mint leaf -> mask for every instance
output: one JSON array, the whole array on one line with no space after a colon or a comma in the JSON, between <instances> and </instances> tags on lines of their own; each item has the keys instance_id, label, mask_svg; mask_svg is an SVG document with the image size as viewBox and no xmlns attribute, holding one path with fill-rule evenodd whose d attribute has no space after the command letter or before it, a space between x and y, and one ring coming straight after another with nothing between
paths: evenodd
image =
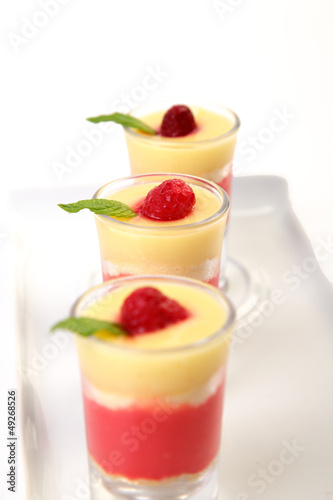
<instances>
[{"instance_id":1,"label":"mint leaf","mask_svg":"<svg viewBox=\"0 0 333 500\"><path fill-rule=\"evenodd\" d=\"M105 330L112 334L116 336L125 335L129 335L121 326L116 323L112 323L107 321L103 321L91 318L81 317L71 317L59 322L52 327L50 331L54 331L58 329L63 329L71 331L83 336L87 337L92 335L97 332L101 330Z\"/></svg>"},{"instance_id":2,"label":"mint leaf","mask_svg":"<svg viewBox=\"0 0 333 500\"><path fill-rule=\"evenodd\" d=\"M82 200L74 203L68 204L58 204L59 207L66 211L70 213L76 213L83 209L88 209L92 212L98 215L107 215L111 217L120 218L132 218L136 216L136 212L127 205L121 202L113 200L103 199L90 199L88 200Z\"/></svg>"},{"instance_id":3,"label":"mint leaf","mask_svg":"<svg viewBox=\"0 0 333 500\"><path fill-rule=\"evenodd\" d=\"M87 118L87 120L93 123L112 121L118 124L128 127L137 129L147 133L151 135L157 135L154 129L140 120L130 115L119 113L118 112L108 115L102 115L95 117Z\"/></svg>"}]
</instances>

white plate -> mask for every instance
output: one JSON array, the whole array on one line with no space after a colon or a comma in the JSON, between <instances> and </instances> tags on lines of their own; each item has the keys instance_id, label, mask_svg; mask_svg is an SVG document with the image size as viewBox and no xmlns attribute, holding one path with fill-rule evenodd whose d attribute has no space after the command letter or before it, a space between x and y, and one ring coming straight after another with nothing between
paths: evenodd
<instances>
[{"instance_id":1,"label":"white plate","mask_svg":"<svg viewBox=\"0 0 333 500\"><path fill-rule=\"evenodd\" d=\"M333 290L318 268L309 242L293 213L289 203L287 186L284 180L276 177L244 177L235 179L229 234L229 254L253 273L263 293L250 314L238 321L230 361L224 416L221 456L221 500L333 500L332 470L333 434L333 365L332 360ZM35 500L80 500L89 498L88 475L79 374L75 351L70 336L49 336L49 326L67 315L74 300L93 283L101 279L97 236L91 214L68 215L59 209L55 204L90 197L97 186L26 191L14 194L12 220L15 236L16 291L18 302L20 354L22 439L25 445L25 459L27 470L27 498ZM329 255L330 249L322 247L320 256Z\"/></svg>"}]
</instances>

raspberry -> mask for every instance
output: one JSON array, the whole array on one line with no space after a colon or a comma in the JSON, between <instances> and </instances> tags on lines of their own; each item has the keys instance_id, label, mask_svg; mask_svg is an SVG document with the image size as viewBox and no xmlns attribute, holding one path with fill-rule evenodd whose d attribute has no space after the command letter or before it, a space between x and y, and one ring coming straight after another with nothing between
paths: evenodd
<instances>
[{"instance_id":1,"label":"raspberry","mask_svg":"<svg viewBox=\"0 0 333 500\"><path fill-rule=\"evenodd\" d=\"M195 195L192 188L181 179L171 179L163 182L148 192L145 198L138 208L138 214L154 219L163 220L176 220L186 217L191 211L196 201Z\"/></svg>"},{"instance_id":2,"label":"raspberry","mask_svg":"<svg viewBox=\"0 0 333 500\"><path fill-rule=\"evenodd\" d=\"M144 287L136 290L124 300L121 310L121 323L126 330L132 335L152 332L164 328L169 325L176 323L187 318L189 314L185 308L184 308L174 300L167 297L154 287Z\"/></svg>"},{"instance_id":3,"label":"raspberry","mask_svg":"<svg viewBox=\"0 0 333 500\"><path fill-rule=\"evenodd\" d=\"M162 136L167 137L180 137L185 136L191 132L196 129L196 124L193 115L191 111L187 106L183 105L175 105L168 110L164 115L162 123L160 132Z\"/></svg>"}]
</instances>

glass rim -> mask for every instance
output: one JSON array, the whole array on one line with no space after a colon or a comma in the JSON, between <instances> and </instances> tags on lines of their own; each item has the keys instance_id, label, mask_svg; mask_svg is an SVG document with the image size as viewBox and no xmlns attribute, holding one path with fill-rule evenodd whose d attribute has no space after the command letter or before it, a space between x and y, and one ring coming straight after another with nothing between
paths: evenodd
<instances>
[{"instance_id":1,"label":"glass rim","mask_svg":"<svg viewBox=\"0 0 333 500\"><path fill-rule=\"evenodd\" d=\"M184 283L182 284L203 289L212 296L218 296L220 302L223 302L227 313L227 318L223 326L209 336L197 341L186 345L164 349L158 349L136 348L128 346L118 345L99 338L93 335L88 337L80 337L80 334L72 332L73 335L78 335L82 340L91 341L99 345L106 345L110 348L120 352L144 355L168 355L180 353L198 349L207 345L220 337L226 337L235 321L236 315L235 307L226 295L222 293L220 289L208 284L188 277L169 275L140 275L136 276L128 276L110 280L102 283L91 288L84 293L76 300L71 309L71 315L79 318L78 309L83 306L92 295L101 292L94 302L90 302L86 305L89 307L100 298L105 297L108 293L112 293L112 289L120 287L125 284L137 281L152 282L157 281Z\"/></svg>"},{"instance_id":2,"label":"glass rim","mask_svg":"<svg viewBox=\"0 0 333 500\"><path fill-rule=\"evenodd\" d=\"M205 219L187 224L160 226L143 226L132 224L129 222L122 221L104 214L95 215L95 217L103 218L120 227L125 227L140 231L150 231L158 233L170 231L175 231L209 224L227 214L230 207L230 200L228 194L218 184L203 178L186 174L181 174L165 172L157 172L155 173L147 173L123 177L109 182L98 189L93 195L93 199L98 199L102 191L113 184L120 183L126 183L134 180L148 177L152 178L155 177L178 178L190 181L191 180L195 181L197 185L205 187L221 197L221 207L212 215ZM164 223L168 221L160 221Z\"/></svg>"},{"instance_id":3,"label":"glass rim","mask_svg":"<svg viewBox=\"0 0 333 500\"><path fill-rule=\"evenodd\" d=\"M207 103L205 104L200 103L196 104L192 104L192 107L198 106L203 107L206 105L208 107L219 107L220 110L228 113L233 116L234 123L231 129L224 133L208 139L196 140L187 140L177 141L177 138L171 138L151 135L138 132L134 129L126 126L124 126L125 131L129 134L144 140L152 140L158 144L163 146L181 148L182 146L187 147L195 145L203 145L221 141L237 133L240 127L241 123L240 119L237 113L230 108L219 104ZM129 115L140 119L142 117L136 117L134 113L137 110L144 107L144 105L139 105L128 112ZM184 104L186 105L191 108L191 104Z\"/></svg>"}]
</instances>

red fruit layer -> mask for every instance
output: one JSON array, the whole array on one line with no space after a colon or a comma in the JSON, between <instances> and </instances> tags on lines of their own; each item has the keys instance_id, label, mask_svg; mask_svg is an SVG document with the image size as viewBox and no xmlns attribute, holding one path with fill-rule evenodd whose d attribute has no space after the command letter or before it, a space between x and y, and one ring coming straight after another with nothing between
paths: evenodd
<instances>
[{"instance_id":1,"label":"red fruit layer","mask_svg":"<svg viewBox=\"0 0 333 500\"><path fill-rule=\"evenodd\" d=\"M103 282L119 278L123 277L130 276L129 274L123 274L115 275L113 276L107 273L103 273ZM217 275L208 281L205 281L201 280L205 283L218 287L219 285L219 281L220 273L217 274Z\"/></svg>"},{"instance_id":2,"label":"red fruit layer","mask_svg":"<svg viewBox=\"0 0 333 500\"><path fill-rule=\"evenodd\" d=\"M119 475L132 480L144 479L149 480L159 480L179 476L183 474L196 474L208 467L218 453L220 441L223 395L223 385L221 385L215 394L202 404L196 407L186 404L176 407L157 402L155 406L143 408L135 407L113 410L100 405L84 396L84 403L88 449L89 453L96 463L109 475Z\"/></svg>"},{"instance_id":3,"label":"red fruit layer","mask_svg":"<svg viewBox=\"0 0 333 500\"><path fill-rule=\"evenodd\" d=\"M128 274L123 274L111 275L105 272L102 273L103 277L103 282L107 281L124 277L131 276Z\"/></svg>"},{"instance_id":4,"label":"red fruit layer","mask_svg":"<svg viewBox=\"0 0 333 500\"><path fill-rule=\"evenodd\" d=\"M218 274L214 277L208 281L206 283L216 287L218 288L219 286L220 272L218 272Z\"/></svg>"},{"instance_id":5,"label":"red fruit layer","mask_svg":"<svg viewBox=\"0 0 333 500\"><path fill-rule=\"evenodd\" d=\"M223 189L224 189L227 194L228 194L229 198L231 197L232 179L232 171L230 171L230 172L226 177L222 178L220 182L216 183Z\"/></svg>"}]
</instances>

